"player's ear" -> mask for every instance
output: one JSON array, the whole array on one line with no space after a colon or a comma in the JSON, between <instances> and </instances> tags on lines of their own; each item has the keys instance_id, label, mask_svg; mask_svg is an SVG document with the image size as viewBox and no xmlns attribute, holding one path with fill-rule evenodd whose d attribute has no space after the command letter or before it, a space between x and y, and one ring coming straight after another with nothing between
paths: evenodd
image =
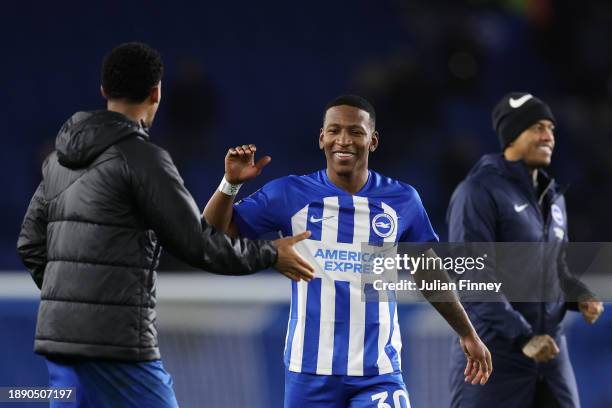
<instances>
[{"instance_id":1,"label":"player's ear","mask_svg":"<svg viewBox=\"0 0 612 408\"><path fill-rule=\"evenodd\" d=\"M160 102L161 98L161 80L156 86L151 89L149 97L151 103L156 104Z\"/></svg>"},{"instance_id":2,"label":"player's ear","mask_svg":"<svg viewBox=\"0 0 612 408\"><path fill-rule=\"evenodd\" d=\"M370 152L374 152L377 148L379 143L379 135L378 131L374 131L372 134L371 139L371 141L369 149Z\"/></svg>"},{"instance_id":3,"label":"player's ear","mask_svg":"<svg viewBox=\"0 0 612 408\"><path fill-rule=\"evenodd\" d=\"M324 146L323 141L324 136L324 132L323 128L320 129L319 142L319 146L320 150L323 150Z\"/></svg>"},{"instance_id":4,"label":"player's ear","mask_svg":"<svg viewBox=\"0 0 612 408\"><path fill-rule=\"evenodd\" d=\"M108 99L108 97L102 85L100 85L100 92L102 96L104 99Z\"/></svg>"}]
</instances>

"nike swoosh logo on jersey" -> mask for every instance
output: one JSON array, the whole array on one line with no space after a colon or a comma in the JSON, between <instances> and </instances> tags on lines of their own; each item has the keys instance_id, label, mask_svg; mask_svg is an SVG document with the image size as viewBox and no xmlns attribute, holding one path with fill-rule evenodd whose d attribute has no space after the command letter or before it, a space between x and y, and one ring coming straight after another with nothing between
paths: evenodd
<instances>
[{"instance_id":1,"label":"nike swoosh logo on jersey","mask_svg":"<svg viewBox=\"0 0 612 408\"><path fill-rule=\"evenodd\" d=\"M522 212L524 210L528 207L529 204L525 204L521 205L514 204L514 210L518 213Z\"/></svg>"},{"instance_id":2,"label":"nike swoosh logo on jersey","mask_svg":"<svg viewBox=\"0 0 612 408\"><path fill-rule=\"evenodd\" d=\"M533 97L531 94L527 94L517 99L509 98L509 104L512 108L516 108L515 109L520 107L526 102Z\"/></svg>"},{"instance_id":3,"label":"nike swoosh logo on jersey","mask_svg":"<svg viewBox=\"0 0 612 408\"><path fill-rule=\"evenodd\" d=\"M323 221L334 217L335 216L330 216L319 218L317 218L313 216L310 217L310 222L313 223L315 223Z\"/></svg>"}]
</instances>

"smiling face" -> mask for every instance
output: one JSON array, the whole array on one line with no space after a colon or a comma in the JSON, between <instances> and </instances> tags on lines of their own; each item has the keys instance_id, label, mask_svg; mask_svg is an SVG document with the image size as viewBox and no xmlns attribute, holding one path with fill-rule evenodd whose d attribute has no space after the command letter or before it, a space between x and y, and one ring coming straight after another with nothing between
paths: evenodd
<instances>
[{"instance_id":1,"label":"smiling face","mask_svg":"<svg viewBox=\"0 0 612 408\"><path fill-rule=\"evenodd\" d=\"M378 134L375 130L373 122L370 117L369 113L361 109L347 105L332 106L327 110L319 138L319 148L324 151L326 157L328 170L337 175L345 177L354 175L359 172L367 172L369 153L374 151L378 145Z\"/></svg>"},{"instance_id":2,"label":"smiling face","mask_svg":"<svg viewBox=\"0 0 612 408\"><path fill-rule=\"evenodd\" d=\"M554 124L549 120L541 120L536 123L524 131L506 148L505 155L511 160L523 160L528 167L536 169L550 165L551 159L555 144L554 131Z\"/></svg>"}]
</instances>

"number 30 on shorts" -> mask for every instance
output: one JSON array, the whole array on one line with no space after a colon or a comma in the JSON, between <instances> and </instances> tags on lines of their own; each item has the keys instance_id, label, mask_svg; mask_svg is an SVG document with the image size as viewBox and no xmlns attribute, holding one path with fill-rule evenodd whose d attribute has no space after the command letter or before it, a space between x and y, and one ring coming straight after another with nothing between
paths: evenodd
<instances>
[{"instance_id":1,"label":"number 30 on shorts","mask_svg":"<svg viewBox=\"0 0 612 408\"><path fill-rule=\"evenodd\" d=\"M408 396L404 389L399 389L394 392L392 398L393 406L386 402L390 394L386 391L380 393L374 394L371 397L372 401L378 402L377 408L410 408L410 404ZM401 403L403 398L404 404Z\"/></svg>"}]
</instances>

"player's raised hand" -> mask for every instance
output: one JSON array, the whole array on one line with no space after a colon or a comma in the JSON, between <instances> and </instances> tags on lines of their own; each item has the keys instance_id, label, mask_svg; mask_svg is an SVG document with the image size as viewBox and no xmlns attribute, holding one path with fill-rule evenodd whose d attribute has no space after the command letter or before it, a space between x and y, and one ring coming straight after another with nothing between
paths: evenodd
<instances>
[{"instance_id":1,"label":"player's raised hand","mask_svg":"<svg viewBox=\"0 0 612 408\"><path fill-rule=\"evenodd\" d=\"M294 245L299 242L310 237L311 233L309 230L300 234L293 236L275 240L273 242L277 249L278 253L277 263L273 267L287 277L295 281L299 281L302 279L309 281L313 279L314 275L314 268L294 249Z\"/></svg>"},{"instance_id":2,"label":"player's raised hand","mask_svg":"<svg viewBox=\"0 0 612 408\"><path fill-rule=\"evenodd\" d=\"M261 173L262 169L271 161L271 156L264 156L255 163L255 158L256 146L252 144L230 148L225 158L225 179L230 183L235 184L239 184L254 178Z\"/></svg>"},{"instance_id":3,"label":"player's raised hand","mask_svg":"<svg viewBox=\"0 0 612 408\"><path fill-rule=\"evenodd\" d=\"M460 343L467 359L467 364L464 372L465 378L465 382L469 382L474 385L478 384L483 385L488 381L493 370L491 355L486 345L482 342L477 334L474 332L466 336L460 338Z\"/></svg>"}]
</instances>

